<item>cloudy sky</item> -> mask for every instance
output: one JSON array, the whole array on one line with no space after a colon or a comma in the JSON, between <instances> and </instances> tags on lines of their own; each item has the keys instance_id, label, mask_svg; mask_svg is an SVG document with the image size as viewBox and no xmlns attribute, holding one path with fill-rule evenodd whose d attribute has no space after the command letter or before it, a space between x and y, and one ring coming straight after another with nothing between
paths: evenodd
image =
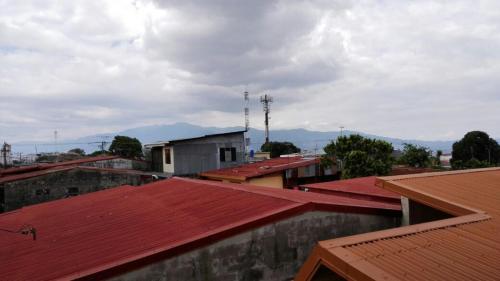
<instances>
[{"instance_id":1,"label":"cloudy sky","mask_svg":"<svg viewBox=\"0 0 500 281\"><path fill-rule=\"evenodd\" d=\"M186 122L208 126L224 126L243 125L243 91L248 90L251 96L251 127L263 128L263 114L258 98L265 93L273 95L271 128L304 128L323 131L338 130L339 126L379 135L430 140L460 138L466 131L479 129L500 138L500 1L281 1L124 1L110 0L34 1L0 0L0 141L49 140L57 129L62 139L114 131L146 125Z\"/></svg>"}]
</instances>

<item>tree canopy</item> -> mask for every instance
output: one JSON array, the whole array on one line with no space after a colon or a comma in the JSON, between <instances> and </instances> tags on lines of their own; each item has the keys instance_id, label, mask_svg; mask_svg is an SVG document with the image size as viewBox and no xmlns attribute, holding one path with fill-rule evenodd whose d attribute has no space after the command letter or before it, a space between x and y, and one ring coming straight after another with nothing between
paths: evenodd
<instances>
[{"instance_id":1,"label":"tree canopy","mask_svg":"<svg viewBox=\"0 0 500 281\"><path fill-rule=\"evenodd\" d=\"M391 144L385 141L367 138L360 135L352 135L348 136L342 136L331 142L325 146L324 150L326 154L323 158L323 163L328 165L334 158L341 162L342 178L351 178L376 175L386 175L391 171L393 159L391 155L393 148Z\"/></svg>"},{"instance_id":2,"label":"tree canopy","mask_svg":"<svg viewBox=\"0 0 500 281\"><path fill-rule=\"evenodd\" d=\"M114 140L108 150L114 155L118 155L124 157L131 158L135 158L142 157L143 153L142 152L142 145L140 141L136 138L132 138L127 136L115 136Z\"/></svg>"},{"instance_id":3,"label":"tree canopy","mask_svg":"<svg viewBox=\"0 0 500 281\"><path fill-rule=\"evenodd\" d=\"M69 149L68 153L73 153L83 156L85 155L85 151L83 149L79 148L75 148L70 150Z\"/></svg>"},{"instance_id":4,"label":"tree canopy","mask_svg":"<svg viewBox=\"0 0 500 281\"><path fill-rule=\"evenodd\" d=\"M418 168L431 166L432 162L432 151L428 148L407 143L404 143L404 147L403 154L400 159L401 162L409 166Z\"/></svg>"},{"instance_id":5,"label":"tree canopy","mask_svg":"<svg viewBox=\"0 0 500 281\"><path fill-rule=\"evenodd\" d=\"M266 152L270 152L270 157L273 158L278 157L281 155L296 153L299 153L301 150L292 143L290 142L267 142L269 143L264 143L261 147L261 151Z\"/></svg>"},{"instance_id":6,"label":"tree canopy","mask_svg":"<svg viewBox=\"0 0 500 281\"><path fill-rule=\"evenodd\" d=\"M478 168L482 167L495 166L500 163L500 145L486 133L481 131L471 131L464 135L462 139L454 143L453 146L451 164L454 169L473 168Z\"/></svg>"}]
</instances>

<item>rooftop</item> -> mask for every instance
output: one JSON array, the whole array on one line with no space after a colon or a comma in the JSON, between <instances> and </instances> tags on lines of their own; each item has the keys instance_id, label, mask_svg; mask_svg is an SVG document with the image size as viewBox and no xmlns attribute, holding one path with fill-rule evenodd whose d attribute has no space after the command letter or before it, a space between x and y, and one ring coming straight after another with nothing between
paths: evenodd
<instances>
[{"instance_id":1,"label":"rooftop","mask_svg":"<svg viewBox=\"0 0 500 281\"><path fill-rule=\"evenodd\" d=\"M319 242L295 280L311 280L315 271L321 266L326 267L349 280L498 280L500 273L500 168L482 169L388 177L378 179L377 184L383 188L400 194L416 201L456 216L452 218L387 230Z\"/></svg>"},{"instance_id":2,"label":"rooftop","mask_svg":"<svg viewBox=\"0 0 500 281\"><path fill-rule=\"evenodd\" d=\"M335 195L352 197L357 198L357 197L362 198L385 199L392 201L399 202L401 197L399 194L386 190L376 186L376 176L370 177L362 177L358 178L325 182L312 184L302 185L301 187L308 188L309 191Z\"/></svg>"},{"instance_id":3,"label":"rooftop","mask_svg":"<svg viewBox=\"0 0 500 281\"><path fill-rule=\"evenodd\" d=\"M231 135L237 134L241 134L247 132L246 130L238 130L240 131L236 131L221 133L210 134L196 137L189 138L177 139L165 141L160 141L153 143L144 145L146 146L144 147L150 147L148 148L163 146L166 144L170 144L187 141L199 140L199 139L215 137Z\"/></svg>"},{"instance_id":4,"label":"rooftop","mask_svg":"<svg viewBox=\"0 0 500 281\"><path fill-rule=\"evenodd\" d=\"M22 173L7 175L0 177L0 184L4 183L11 182L33 178L49 174L77 169L81 170L94 171L113 173L129 174L144 175L152 175L152 173L135 170L121 169L103 168L95 167L79 166L75 165L64 165L48 168L30 171Z\"/></svg>"},{"instance_id":5,"label":"rooftop","mask_svg":"<svg viewBox=\"0 0 500 281\"><path fill-rule=\"evenodd\" d=\"M189 179L174 178L137 187L126 186L31 206L0 215L0 228L8 230L18 230L24 225L31 225L36 229L37 239L22 235L0 232L0 274L4 280L42 280L102 277L114 272L135 267L144 262L170 257L266 224L313 210L386 214L400 214L391 204L289 190L278 190L269 188Z\"/></svg>"},{"instance_id":6,"label":"rooftop","mask_svg":"<svg viewBox=\"0 0 500 281\"><path fill-rule=\"evenodd\" d=\"M201 174L204 177L216 179L232 179L244 181L248 179L283 171L289 169L308 166L314 164L319 163L319 158L306 158L299 156L295 157L284 157L274 158L266 160L242 165L235 167L216 170L208 171Z\"/></svg>"},{"instance_id":7,"label":"rooftop","mask_svg":"<svg viewBox=\"0 0 500 281\"><path fill-rule=\"evenodd\" d=\"M36 171L49 169L54 168L58 168L68 166L73 166L86 163L93 162L109 160L120 158L122 158L118 156L97 156L93 157L85 157L80 159L60 162L39 164L27 166L10 168L2 170L0 170L0 178L6 176L10 175Z\"/></svg>"}]
</instances>

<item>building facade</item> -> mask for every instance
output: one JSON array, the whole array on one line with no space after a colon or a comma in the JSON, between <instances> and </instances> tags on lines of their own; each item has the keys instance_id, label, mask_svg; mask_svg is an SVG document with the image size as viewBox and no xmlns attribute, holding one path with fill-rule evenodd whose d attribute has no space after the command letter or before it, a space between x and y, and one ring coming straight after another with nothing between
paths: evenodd
<instances>
[{"instance_id":1,"label":"building facade","mask_svg":"<svg viewBox=\"0 0 500 281\"><path fill-rule=\"evenodd\" d=\"M146 150L151 150L151 165L153 170L171 175L195 175L209 170L233 167L244 163L245 159L245 139L244 135L245 131L239 131L226 133L207 135L201 137L168 141L145 145Z\"/></svg>"}]
</instances>

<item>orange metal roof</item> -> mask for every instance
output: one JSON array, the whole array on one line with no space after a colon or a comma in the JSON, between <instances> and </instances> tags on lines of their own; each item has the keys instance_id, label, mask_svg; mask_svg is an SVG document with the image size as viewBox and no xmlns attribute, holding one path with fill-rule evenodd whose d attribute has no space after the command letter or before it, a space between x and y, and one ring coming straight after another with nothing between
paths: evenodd
<instances>
[{"instance_id":1,"label":"orange metal roof","mask_svg":"<svg viewBox=\"0 0 500 281\"><path fill-rule=\"evenodd\" d=\"M473 170L388 177L378 179L378 185L385 189L399 193L411 199L457 216L453 218L342 238L319 242L297 276L295 280L310 280L320 265L325 266L348 280L499 280L500 272L500 168Z\"/></svg>"},{"instance_id":2,"label":"orange metal roof","mask_svg":"<svg viewBox=\"0 0 500 281\"><path fill-rule=\"evenodd\" d=\"M295 157L279 157L253 163L246 164L235 167L209 171L202 173L201 176L211 179L224 179L244 181L248 179L262 176L272 174L294 168L303 167L319 163L319 158L305 158L301 156Z\"/></svg>"}]
</instances>

